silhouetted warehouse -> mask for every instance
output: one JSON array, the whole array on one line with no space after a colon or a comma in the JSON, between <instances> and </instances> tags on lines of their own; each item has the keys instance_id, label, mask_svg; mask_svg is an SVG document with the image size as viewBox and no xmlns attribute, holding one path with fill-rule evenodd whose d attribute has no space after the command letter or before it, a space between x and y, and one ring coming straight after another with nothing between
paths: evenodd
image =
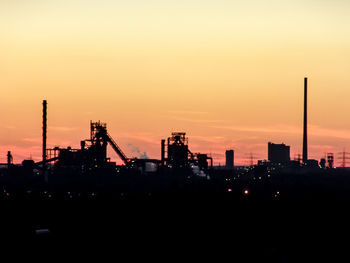
<instances>
[{"instance_id":1,"label":"silhouetted warehouse","mask_svg":"<svg viewBox=\"0 0 350 263\"><path fill-rule=\"evenodd\" d=\"M233 169L234 165L234 150L226 150L226 168L229 169Z\"/></svg>"},{"instance_id":2,"label":"silhouetted warehouse","mask_svg":"<svg viewBox=\"0 0 350 263\"><path fill-rule=\"evenodd\" d=\"M269 162L274 163L282 163L289 162L290 160L290 146L288 146L282 143L283 144L276 144L269 142L268 145L268 158Z\"/></svg>"}]
</instances>

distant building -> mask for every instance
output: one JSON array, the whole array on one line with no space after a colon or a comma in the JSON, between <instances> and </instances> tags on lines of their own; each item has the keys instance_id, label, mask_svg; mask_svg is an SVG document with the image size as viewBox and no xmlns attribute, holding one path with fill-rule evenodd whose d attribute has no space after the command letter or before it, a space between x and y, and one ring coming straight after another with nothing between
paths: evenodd
<instances>
[{"instance_id":1,"label":"distant building","mask_svg":"<svg viewBox=\"0 0 350 263\"><path fill-rule=\"evenodd\" d=\"M226 169L233 169L234 165L234 150L226 150Z\"/></svg>"},{"instance_id":2,"label":"distant building","mask_svg":"<svg viewBox=\"0 0 350 263\"><path fill-rule=\"evenodd\" d=\"M319 164L317 160L312 159L308 159L306 162L305 164L304 162L304 167L315 168L319 167Z\"/></svg>"},{"instance_id":3,"label":"distant building","mask_svg":"<svg viewBox=\"0 0 350 263\"><path fill-rule=\"evenodd\" d=\"M320 167L324 169L326 168L326 159L325 158L321 158L320 163Z\"/></svg>"},{"instance_id":4,"label":"distant building","mask_svg":"<svg viewBox=\"0 0 350 263\"><path fill-rule=\"evenodd\" d=\"M290 146L288 146L282 143L283 144L276 144L269 142L268 145L268 161L272 163L285 163L290 161Z\"/></svg>"}]
</instances>

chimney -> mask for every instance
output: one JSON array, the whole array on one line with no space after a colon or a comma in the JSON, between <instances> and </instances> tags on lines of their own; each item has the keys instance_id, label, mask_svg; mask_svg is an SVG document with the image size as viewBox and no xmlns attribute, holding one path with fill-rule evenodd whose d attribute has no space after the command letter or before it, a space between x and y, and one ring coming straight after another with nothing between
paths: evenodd
<instances>
[{"instance_id":1,"label":"chimney","mask_svg":"<svg viewBox=\"0 0 350 263\"><path fill-rule=\"evenodd\" d=\"M163 138L161 141L161 165L164 166L165 162L165 141Z\"/></svg>"},{"instance_id":2,"label":"chimney","mask_svg":"<svg viewBox=\"0 0 350 263\"><path fill-rule=\"evenodd\" d=\"M13 160L13 158L11 152L12 151L8 151L7 156L7 162L8 168L10 168L12 164Z\"/></svg>"},{"instance_id":3,"label":"chimney","mask_svg":"<svg viewBox=\"0 0 350 263\"><path fill-rule=\"evenodd\" d=\"M304 115L303 132L303 161L304 165L307 161L308 159L308 153L307 136L307 79L305 76L304 81Z\"/></svg>"},{"instance_id":4,"label":"chimney","mask_svg":"<svg viewBox=\"0 0 350 263\"><path fill-rule=\"evenodd\" d=\"M43 167L45 167L46 157L46 150L47 132L47 101L45 100L43 100L43 120L42 137L42 157Z\"/></svg>"}]
</instances>

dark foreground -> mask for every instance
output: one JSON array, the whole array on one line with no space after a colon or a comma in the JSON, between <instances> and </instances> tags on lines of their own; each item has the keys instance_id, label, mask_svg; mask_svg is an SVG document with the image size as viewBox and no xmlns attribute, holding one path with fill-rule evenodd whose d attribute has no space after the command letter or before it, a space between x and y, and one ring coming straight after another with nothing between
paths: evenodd
<instances>
[{"instance_id":1,"label":"dark foreground","mask_svg":"<svg viewBox=\"0 0 350 263\"><path fill-rule=\"evenodd\" d=\"M96 262L122 261L125 257L129 261L141 260L146 261L158 259L164 262L173 261L189 261L272 262L316 262L320 260L347 262L349 257L350 215L350 177L348 171L330 170L318 170L313 173L308 173L301 171L289 174L274 174L265 169L259 168L242 173L232 173L218 172L212 176L210 181L201 177L175 176L158 174L145 176L129 174L115 176L103 173L82 176L51 176L48 185L41 177L31 177L24 173L4 175L0 181L0 240L7 246L0 246L1 254L13 250L12 257L23 256L29 261L31 254L35 257L44 257L48 262L61 256L65 262L75 256L80 263L85 258L96 257ZM101 258L108 257L108 261Z\"/></svg>"},{"instance_id":2,"label":"dark foreground","mask_svg":"<svg viewBox=\"0 0 350 263\"><path fill-rule=\"evenodd\" d=\"M221 195L209 195L193 196L188 194L151 197L133 197L110 200L69 200L17 201L13 200L1 201L1 221L0 228L2 241L19 252L27 248L31 255L41 256L49 254L49 258L60 257L68 259L72 256L71 252L80 258L94 256L102 257L107 256L114 261L120 261L125 257L131 260L141 259L142 261L158 259L167 262L171 260L181 261L200 260L239 262L315 262L321 259L326 259L333 262L340 259L345 260L349 257L348 253L350 221L348 202L306 201L283 201L233 200Z\"/></svg>"}]
</instances>

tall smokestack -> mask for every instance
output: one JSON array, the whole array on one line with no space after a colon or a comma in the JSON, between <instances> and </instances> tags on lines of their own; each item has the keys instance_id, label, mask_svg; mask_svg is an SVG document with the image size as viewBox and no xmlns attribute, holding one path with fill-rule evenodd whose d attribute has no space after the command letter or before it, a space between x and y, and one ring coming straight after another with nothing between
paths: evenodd
<instances>
[{"instance_id":1,"label":"tall smokestack","mask_svg":"<svg viewBox=\"0 0 350 263\"><path fill-rule=\"evenodd\" d=\"M7 162L8 168L10 168L12 164L13 160L13 158L11 152L12 151L8 151L7 158Z\"/></svg>"},{"instance_id":2,"label":"tall smokestack","mask_svg":"<svg viewBox=\"0 0 350 263\"><path fill-rule=\"evenodd\" d=\"M165 162L165 141L163 138L161 141L161 165L164 166Z\"/></svg>"},{"instance_id":3,"label":"tall smokestack","mask_svg":"<svg viewBox=\"0 0 350 263\"><path fill-rule=\"evenodd\" d=\"M42 155L43 167L45 167L46 155L46 150L47 132L47 101L45 100L43 100L43 119L42 142Z\"/></svg>"},{"instance_id":4,"label":"tall smokestack","mask_svg":"<svg viewBox=\"0 0 350 263\"><path fill-rule=\"evenodd\" d=\"M308 153L307 136L307 79L305 76L304 81L304 116L303 133L303 163L306 163L308 159Z\"/></svg>"}]
</instances>

